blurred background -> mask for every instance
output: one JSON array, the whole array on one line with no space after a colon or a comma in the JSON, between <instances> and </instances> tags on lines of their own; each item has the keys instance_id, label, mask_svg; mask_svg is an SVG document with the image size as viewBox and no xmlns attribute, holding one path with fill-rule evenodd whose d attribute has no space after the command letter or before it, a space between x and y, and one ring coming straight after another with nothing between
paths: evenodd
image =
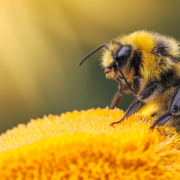
<instances>
[{"instance_id":1,"label":"blurred background","mask_svg":"<svg viewBox=\"0 0 180 180\"><path fill-rule=\"evenodd\" d=\"M156 31L163 34L170 35L177 39L180 39L180 1L171 1L167 0L161 1L153 0L149 1L139 0L113 0L109 1L99 0L84 1L80 0L68 0L64 1L58 0L27 0L7 1L0 0L0 132L4 132L20 123L27 123L31 118L35 119L50 114L60 114L64 112L69 111L101 107L102 109L111 103L112 98L117 90L117 82L105 78L104 70L100 66L100 60L101 52L97 52L80 67L78 65L79 61L87 54L100 45L122 34L127 34L137 30L143 29ZM119 107L125 110L129 106L133 99L133 95L126 95Z\"/></svg>"}]
</instances>

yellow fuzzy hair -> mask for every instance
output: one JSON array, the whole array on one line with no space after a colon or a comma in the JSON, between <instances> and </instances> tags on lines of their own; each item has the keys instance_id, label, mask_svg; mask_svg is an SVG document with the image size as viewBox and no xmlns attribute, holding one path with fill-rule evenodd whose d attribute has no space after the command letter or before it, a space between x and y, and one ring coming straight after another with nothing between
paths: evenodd
<instances>
[{"instance_id":1,"label":"yellow fuzzy hair","mask_svg":"<svg viewBox=\"0 0 180 180\"><path fill-rule=\"evenodd\" d=\"M125 46L130 44L133 49L133 50L137 50L142 53L141 54L141 59L142 63L140 68L140 72L146 82L150 80L152 81L157 80L160 78L160 74L163 72L167 71L171 68L174 63L173 61L172 61L168 58L164 58L164 62L162 66L160 56L159 58L152 53L152 51L157 43L160 42L166 45L167 45L167 53L175 57L178 57L180 53L179 44L179 42L174 39L170 37L163 36L159 34L154 32L150 32L143 30L141 31L137 31L128 35L124 35L116 39L115 41ZM118 50L119 46L115 43L110 42L109 46L110 52L109 50L105 50L103 54L102 61L102 66L105 68L109 66L113 61L113 59L111 55L111 51L115 54ZM177 66L175 69L180 72L180 67L179 62Z\"/></svg>"}]
</instances>

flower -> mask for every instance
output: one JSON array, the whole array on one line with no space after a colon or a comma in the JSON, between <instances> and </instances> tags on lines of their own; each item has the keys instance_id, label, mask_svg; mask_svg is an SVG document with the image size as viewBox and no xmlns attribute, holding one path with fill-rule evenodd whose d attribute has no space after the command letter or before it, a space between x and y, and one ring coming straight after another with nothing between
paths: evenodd
<instances>
[{"instance_id":1,"label":"flower","mask_svg":"<svg viewBox=\"0 0 180 180\"><path fill-rule=\"evenodd\" d=\"M172 129L168 129L165 125L157 128L152 131L148 128L152 125L154 119L150 120L137 114L137 113L124 120L121 124L117 124L110 128L110 123L119 120L124 114L123 110L116 109L111 111L108 107L104 109L99 108L87 110L68 112L59 116L50 115L41 119L32 120L26 125L20 125L8 131L0 136L0 180L11 179L32 179L37 180L41 179L45 180L76 179L147 179L180 179L180 150L179 135Z\"/></svg>"}]
</instances>

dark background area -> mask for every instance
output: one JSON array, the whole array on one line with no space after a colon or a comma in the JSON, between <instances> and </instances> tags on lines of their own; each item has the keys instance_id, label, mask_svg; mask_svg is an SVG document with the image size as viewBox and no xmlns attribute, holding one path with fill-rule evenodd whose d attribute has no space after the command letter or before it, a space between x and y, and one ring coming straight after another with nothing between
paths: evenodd
<instances>
[{"instance_id":1,"label":"dark background area","mask_svg":"<svg viewBox=\"0 0 180 180\"><path fill-rule=\"evenodd\" d=\"M78 66L79 61L87 54L100 45L122 34L126 34L142 29L154 31L180 39L180 1L159 1L155 0L147 1L139 0L135 1L131 0L126 1L114 0L110 1L96 0L89 1L71 0L63 1L49 0L39 1L41 0L13 1L7 0L5 1L0 1L0 99L0 132L4 132L20 123L27 123L31 118L35 119L50 114L59 114L69 111L101 107L103 108L110 104L112 98L117 89L117 84L114 80L109 80L105 78L104 70L100 67L100 60L101 52L98 52L85 62L82 67ZM119 107L125 110L133 100L133 96L130 94L124 97L123 101Z\"/></svg>"}]
</instances>

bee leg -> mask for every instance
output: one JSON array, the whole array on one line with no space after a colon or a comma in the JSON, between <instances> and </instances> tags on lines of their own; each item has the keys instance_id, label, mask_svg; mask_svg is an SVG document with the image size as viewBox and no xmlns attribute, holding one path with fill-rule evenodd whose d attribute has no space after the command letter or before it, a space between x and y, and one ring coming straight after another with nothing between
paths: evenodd
<instances>
[{"instance_id":1,"label":"bee leg","mask_svg":"<svg viewBox=\"0 0 180 180\"><path fill-rule=\"evenodd\" d=\"M125 118L130 116L133 112L136 112L134 111L138 108L140 104L140 100L139 99L135 99L137 100L134 100L132 104L130 106L126 111L122 119L119 121L111 123L110 126L113 126L114 124L121 123Z\"/></svg>"},{"instance_id":2,"label":"bee leg","mask_svg":"<svg viewBox=\"0 0 180 180\"><path fill-rule=\"evenodd\" d=\"M133 101L133 102L130 106L126 111L122 119L119 121L111 123L110 126L113 126L115 124L120 123L126 118L124 117L129 117L130 115L134 113L139 106L140 105L140 101L141 101L150 97L154 92L155 91L159 90L158 89L159 84L155 83L152 84L152 85L146 88L138 95L137 99Z\"/></svg>"},{"instance_id":3,"label":"bee leg","mask_svg":"<svg viewBox=\"0 0 180 180\"><path fill-rule=\"evenodd\" d=\"M118 87L118 90L114 96L110 106L110 109L114 109L116 106L117 108L120 103L123 97L121 87L120 89L120 84Z\"/></svg>"},{"instance_id":4,"label":"bee leg","mask_svg":"<svg viewBox=\"0 0 180 180\"><path fill-rule=\"evenodd\" d=\"M158 118L150 128L151 129L155 129L153 128L157 125L161 125L165 123L170 119L172 115L179 115L180 113L180 89L179 89L174 98L173 102L172 102L170 110L172 111L168 112L167 112Z\"/></svg>"},{"instance_id":5,"label":"bee leg","mask_svg":"<svg viewBox=\"0 0 180 180\"><path fill-rule=\"evenodd\" d=\"M114 96L110 106L110 109L114 109L116 106L117 108L120 103L123 97L123 93L126 92L130 91L129 90L129 89L128 85L124 82L121 86L119 83L118 90ZM130 86L132 83L129 82Z\"/></svg>"},{"instance_id":6,"label":"bee leg","mask_svg":"<svg viewBox=\"0 0 180 180\"><path fill-rule=\"evenodd\" d=\"M154 129L156 125L161 125L165 123L171 118L172 114L171 112L168 112L166 113L161 116L156 120L155 120L154 124L150 127L150 129Z\"/></svg>"},{"instance_id":7,"label":"bee leg","mask_svg":"<svg viewBox=\"0 0 180 180\"><path fill-rule=\"evenodd\" d=\"M180 113L180 89L179 89L175 96L173 101L171 105L171 110L172 114L177 115L179 115Z\"/></svg>"},{"instance_id":8,"label":"bee leg","mask_svg":"<svg viewBox=\"0 0 180 180\"><path fill-rule=\"evenodd\" d=\"M114 107L117 107L121 101L123 97L123 95L121 95L125 92L126 93L130 91L129 88L129 87L125 81L122 85L120 84L119 84L117 93L115 95L110 106L110 109L114 109ZM136 95L137 95L138 91L139 93L140 85L140 81L138 77L139 76L134 76L133 79L133 94ZM129 82L130 86L132 86L132 82Z\"/></svg>"}]
</instances>

